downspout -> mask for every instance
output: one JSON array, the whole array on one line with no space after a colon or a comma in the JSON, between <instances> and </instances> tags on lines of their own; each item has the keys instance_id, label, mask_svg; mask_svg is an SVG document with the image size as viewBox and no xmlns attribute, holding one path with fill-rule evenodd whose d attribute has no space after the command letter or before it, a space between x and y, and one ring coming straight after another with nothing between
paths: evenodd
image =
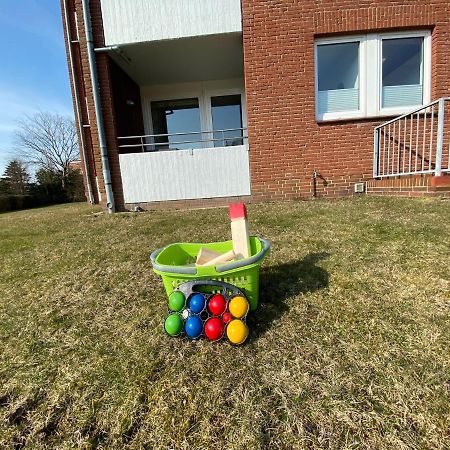
<instances>
[{"instance_id":1,"label":"downspout","mask_svg":"<svg viewBox=\"0 0 450 450\"><path fill-rule=\"evenodd\" d=\"M98 80L96 64L90 12L89 5L89 0L82 0L83 14L83 18L86 36L88 59L92 85L93 98L97 125L100 151L102 163L102 167L106 196L106 204L109 213L115 212L115 207L109 163L105 132L98 85Z\"/></svg>"},{"instance_id":2,"label":"downspout","mask_svg":"<svg viewBox=\"0 0 450 450\"><path fill-rule=\"evenodd\" d=\"M68 55L69 61L70 72L74 94L75 110L80 139L80 145L83 158L84 172L85 172L89 203L94 205L94 198L92 189L91 178L87 158L83 127L81 110L79 102L79 92L73 64L73 55L71 39L70 24L68 16L67 0L63 0L64 17L67 40Z\"/></svg>"}]
</instances>

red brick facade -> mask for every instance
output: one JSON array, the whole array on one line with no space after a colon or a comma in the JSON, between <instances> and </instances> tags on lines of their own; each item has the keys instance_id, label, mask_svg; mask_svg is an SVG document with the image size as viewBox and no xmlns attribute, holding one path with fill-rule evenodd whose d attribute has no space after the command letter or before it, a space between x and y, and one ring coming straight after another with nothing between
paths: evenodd
<instances>
[{"instance_id":1,"label":"red brick facade","mask_svg":"<svg viewBox=\"0 0 450 450\"><path fill-rule=\"evenodd\" d=\"M450 11L446 0L408 2L404 1L298 0L242 0L244 67L246 88L252 195L252 201L310 198L314 192L320 197L333 197L353 194L354 182L371 179L373 159L373 128L385 119L366 119L320 123L316 122L314 86L314 39L318 37L355 33L409 29L427 29L432 31L432 60L431 99L448 95L450 90ZM119 165L117 137L122 129L128 130L122 119L118 128L118 117L126 117L118 105L124 100L115 93L114 81L135 95L137 87L128 76L115 66L106 53L96 53L103 112L116 209L125 209ZM105 199L101 162L84 32L81 0L68 0L70 8L76 11L79 27L79 43L72 44L75 48L79 47L79 67L76 71L80 90L87 98L80 101L83 109L82 119L87 147L92 141L92 149L87 149L89 168L92 180L97 176L103 207ZM104 43L100 0L90 0L95 47L102 47ZM226 199L172 202L177 207L225 203ZM318 173L314 190L313 171ZM70 23L71 35L76 24Z\"/></svg>"},{"instance_id":2,"label":"red brick facade","mask_svg":"<svg viewBox=\"0 0 450 450\"><path fill-rule=\"evenodd\" d=\"M318 37L354 33L425 28L432 31L432 98L448 95L450 91L450 13L447 1L407 1L332 0L314 1L242 0L245 71L253 197L277 199L311 196L311 177L314 169L323 177L318 186L318 196L334 197L351 194L354 182L372 178L373 150L373 129L384 119L317 123L315 116L314 73L314 39Z\"/></svg>"},{"instance_id":3,"label":"red brick facade","mask_svg":"<svg viewBox=\"0 0 450 450\"><path fill-rule=\"evenodd\" d=\"M382 179L372 179L367 182L367 194L376 196L385 195L389 196L406 197L431 196L437 196L450 197L450 176L442 176L438 177L430 175L414 175L412 176Z\"/></svg>"}]
</instances>

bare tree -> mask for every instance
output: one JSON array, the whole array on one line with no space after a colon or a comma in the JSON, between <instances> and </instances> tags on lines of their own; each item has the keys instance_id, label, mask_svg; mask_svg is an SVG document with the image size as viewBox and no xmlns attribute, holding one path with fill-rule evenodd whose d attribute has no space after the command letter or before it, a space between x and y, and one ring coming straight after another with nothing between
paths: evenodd
<instances>
[{"instance_id":1,"label":"bare tree","mask_svg":"<svg viewBox=\"0 0 450 450\"><path fill-rule=\"evenodd\" d=\"M25 119L18 123L18 129L16 133L16 141L20 155L25 161L40 168L60 173L62 182L62 186L64 189L70 167L70 163L79 159L79 151L75 126L71 118L51 113L43 112L39 112L31 116L26 116Z\"/></svg>"}]
</instances>

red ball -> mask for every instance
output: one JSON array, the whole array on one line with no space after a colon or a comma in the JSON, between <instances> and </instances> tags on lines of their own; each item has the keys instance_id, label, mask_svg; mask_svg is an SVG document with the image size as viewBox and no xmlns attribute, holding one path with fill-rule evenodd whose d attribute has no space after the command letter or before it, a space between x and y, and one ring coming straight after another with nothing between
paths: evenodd
<instances>
[{"instance_id":1,"label":"red ball","mask_svg":"<svg viewBox=\"0 0 450 450\"><path fill-rule=\"evenodd\" d=\"M210 299L208 303L208 309L210 313L217 316L222 314L226 309L227 303L224 297L220 294L214 294Z\"/></svg>"},{"instance_id":2,"label":"red ball","mask_svg":"<svg viewBox=\"0 0 450 450\"><path fill-rule=\"evenodd\" d=\"M204 327L204 332L208 340L213 341L215 341L219 339L223 336L225 326L222 320L218 318L214 317L207 320Z\"/></svg>"},{"instance_id":3,"label":"red ball","mask_svg":"<svg viewBox=\"0 0 450 450\"><path fill-rule=\"evenodd\" d=\"M225 324L226 324L230 322L233 318L233 317L230 312L225 312L224 314L223 312L222 319Z\"/></svg>"}]
</instances>

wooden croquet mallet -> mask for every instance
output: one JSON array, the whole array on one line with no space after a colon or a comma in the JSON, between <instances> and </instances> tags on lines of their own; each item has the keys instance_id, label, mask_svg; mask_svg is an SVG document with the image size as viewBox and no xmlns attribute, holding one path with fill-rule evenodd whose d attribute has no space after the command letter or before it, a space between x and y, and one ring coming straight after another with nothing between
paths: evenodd
<instances>
[{"instance_id":1,"label":"wooden croquet mallet","mask_svg":"<svg viewBox=\"0 0 450 450\"><path fill-rule=\"evenodd\" d=\"M231 222L233 249L237 259L250 257L250 243L248 227L247 214L245 203L229 204L229 211Z\"/></svg>"}]
</instances>

